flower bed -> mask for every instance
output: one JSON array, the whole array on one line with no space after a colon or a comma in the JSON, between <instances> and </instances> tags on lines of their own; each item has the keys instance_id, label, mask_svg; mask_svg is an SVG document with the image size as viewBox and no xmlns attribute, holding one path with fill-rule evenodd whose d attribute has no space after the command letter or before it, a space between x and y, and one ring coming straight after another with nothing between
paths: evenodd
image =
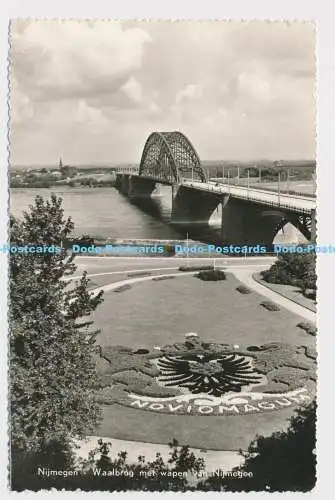
<instances>
[{"instance_id":1,"label":"flower bed","mask_svg":"<svg viewBox=\"0 0 335 500\"><path fill-rule=\"evenodd\" d=\"M114 288L114 292L123 292L128 290L132 288L131 285L127 284L123 285L115 289Z\"/></svg>"},{"instance_id":2,"label":"flower bed","mask_svg":"<svg viewBox=\"0 0 335 500\"><path fill-rule=\"evenodd\" d=\"M160 276L152 279L152 281L161 281L170 279L174 279L176 277L172 275L171 276L167 275L165 276Z\"/></svg>"},{"instance_id":3,"label":"flower bed","mask_svg":"<svg viewBox=\"0 0 335 500\"><path fill-rule=\"evenodd\" d=\"M194 271L203 271L214 270L214 267L212 266L195 266L189 265L187 266L181 266L179 267L179 271L185 272Z\"/></svg>"},{"instance_id":4,"label":"flower bed","mask_svg":"<svg viewBox=\"0 0 335 500\"><path fill-rule=\"evenodd\" d=\"M217 270L211 269L213 270L209 270L201 271L195 275L198 279L205 281L219 281L226 280L226 274L221 270Z\"/></svg>"},{"instance_id":5,"label":"flower bed","mask_svg":"<svg viewBox=\"0 0 335 500\"><path fill-rule=\"evenodd\" d=\"M297 326L305 331L309 334L315 336L317 332L316 326L306 321L303 321L299 323L298 322Z\"/></svg>"},{"instance_id":6,"label":"flower bed","mask_svg":"<svg viewBox=\"0 0 335 500\"><path fill-rule=\"evenodd\" d=\"M278 311L281 309L276 304L271 301L264 301L260 303L260 305L269 311Z\"/></svg>"}]
</instances>

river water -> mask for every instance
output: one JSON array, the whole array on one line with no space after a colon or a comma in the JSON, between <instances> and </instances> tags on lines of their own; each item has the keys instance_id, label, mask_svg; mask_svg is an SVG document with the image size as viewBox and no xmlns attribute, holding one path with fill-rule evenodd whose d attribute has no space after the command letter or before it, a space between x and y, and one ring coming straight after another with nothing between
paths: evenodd
<instances>
[{"instance_id":1,"label":"river water","mask_svg":"<svg viewBox=\"0 0 335 500\"><path fill-rule=\"evenodd\" d=\"M190 239L220 243L220 230L221 206L212 214L208 228L186 228L182 231L173 227L169 224L171 213L171 188L167 186L159 186L158 190L154 192L151 199L143 202L139 205L132 203L115 189L111 187L101 188L95 188L83 187L71 188L67 186L55 186L50 189L16 188L11 190L10 205L10 210L13 215L20 218L23 211L28 209L38 194L47 199L52 192L62 197L65 216L71 216L75 226L74 232L78 235L87 234L96 238L155 239L176 239L185 238L188 231ZM297 241L297 232L291 225L287 225L284 232L277 235L276 242L285 241Z\"/></svg>"}]
</instances>

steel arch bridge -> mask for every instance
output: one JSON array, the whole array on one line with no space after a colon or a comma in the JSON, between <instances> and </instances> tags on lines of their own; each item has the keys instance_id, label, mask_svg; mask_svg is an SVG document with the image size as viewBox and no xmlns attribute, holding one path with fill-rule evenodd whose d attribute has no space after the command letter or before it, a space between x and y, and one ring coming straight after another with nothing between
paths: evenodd
<instances>
[{"instance_id":1,"label":"steel arch bridge","mask_svg":"<svg viewBox=\"0 0 335 500\"><path fill-rule=\"evenodd\" d=\"M186 136L177 130L170 132L154 132L148 137L143 150L139 171L139 176L156 180L163 183L172 184L179 183L184 179L193 180L199 182L208 182L208 176L207 172L202 166L198 155L192 144Z\"/></svg>"}]
</instances>

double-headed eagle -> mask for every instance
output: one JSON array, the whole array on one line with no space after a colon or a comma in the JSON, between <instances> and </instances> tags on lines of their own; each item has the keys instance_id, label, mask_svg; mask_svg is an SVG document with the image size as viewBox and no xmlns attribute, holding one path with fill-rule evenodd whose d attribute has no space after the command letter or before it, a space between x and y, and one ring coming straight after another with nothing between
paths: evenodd
<instances>
[{"instance_id":1,"label":"double-headed eagle","mask_svg":"<svg viewBox=\"0 0 335 500\"><path fill-rule=\"evenodd\" d=\"M158 381L166 386L175 386L188 389L191 393L196 394L204 393L218 397L228 392L241 392L242 388L251 384L261 383L262 375L255 372L252 366L250 358L233 353L224 355L212 354L198 354L166 355L158 360L158 367L160 370Z\"/></svg>"}]
</instances>

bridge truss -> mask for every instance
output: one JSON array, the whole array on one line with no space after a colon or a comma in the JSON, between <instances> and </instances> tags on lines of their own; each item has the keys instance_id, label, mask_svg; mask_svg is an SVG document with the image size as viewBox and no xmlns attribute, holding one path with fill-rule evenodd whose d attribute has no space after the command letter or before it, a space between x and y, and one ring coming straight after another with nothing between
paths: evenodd
<instances>
[{"instance_id":1,"label":"bridge truss","mask_svg":"<svg viewBox=\"0 0 335 500\"><path fill-rule=\"evenodd\" d=\"M177 131L171 132L154 132L147 139L142 155L139 172L140 176L151 178L170 184L178 183L185 179L203 182L208 182L208 177L207 172L201 165L199 157L194 147L185 135Z\"/></svg>"}]
</instances>

